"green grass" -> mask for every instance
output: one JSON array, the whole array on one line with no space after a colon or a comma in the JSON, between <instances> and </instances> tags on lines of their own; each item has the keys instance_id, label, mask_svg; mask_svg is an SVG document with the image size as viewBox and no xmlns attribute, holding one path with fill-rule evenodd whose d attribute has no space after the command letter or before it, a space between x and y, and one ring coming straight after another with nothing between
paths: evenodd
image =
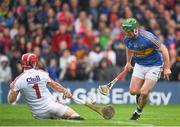
<instances>
[{"instance_id":1,"label":"green grass","mask_svg":"<svg viewBox=\"0 0 180 127\"><path fill-rule=\"evenodd\" d=\"M138 121L130 121L129 118L134 110L135 109L135 105L114 105L116 112L115 116L110 120L104 120L100 115L93 111L82 105L71 105L69 106L76 110L79 114L85 118L87 120L81 121L60 120L40 120L34 119L31 115L30 111L28 110L27 106L23 105L0 105L0 126L7 126L11 125L16 126L180 126L180 105L157 106L146 106L143 112L141 119Z\"/></svg>"}]
</instances>

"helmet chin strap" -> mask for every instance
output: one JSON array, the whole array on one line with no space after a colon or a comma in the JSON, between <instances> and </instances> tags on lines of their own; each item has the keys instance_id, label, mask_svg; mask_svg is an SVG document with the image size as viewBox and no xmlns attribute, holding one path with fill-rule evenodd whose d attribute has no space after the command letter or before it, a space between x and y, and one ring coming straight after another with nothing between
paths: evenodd
<instances>
[{"instance_id":1,"label":"helmet chin strap","mask_svg":"<svg viewBox=\"0 0 180 127\"><path fill-rule=\"evenodd\" d=\"M139 34L138 29L134 29L134 35L137 36L138 36L138 32Z\"/></svg>"},{"instance_id":2,"label":"helmet chin strap","mask_svg":"<svg viewBox=\"0 0 180 127\"><path fill-rule=\"evenodd\" d=\"M36 70L37 64L36 62L33 66L34 70L35 68Z\"/></svg>"}]
</instances>

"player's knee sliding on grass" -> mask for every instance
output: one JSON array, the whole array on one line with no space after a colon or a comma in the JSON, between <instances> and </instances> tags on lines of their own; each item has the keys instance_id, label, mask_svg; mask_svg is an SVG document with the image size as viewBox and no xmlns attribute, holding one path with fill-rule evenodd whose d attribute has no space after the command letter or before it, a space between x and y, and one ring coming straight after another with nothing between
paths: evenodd
<instances>
[{"instance_id":1,"label":"player's knee sliding on grass","mask_svg":"<svg viewBox=\"0 0 180 127\"><path fill-rule=\"evenodd\" d=\"M136 120L140 118L141 113L148 99L148 96L150 92L160 77L162 71L163 71L165 79L169 79L169 76L171 72L169 62L169 57L167 48L160 42L159 41L157 37L151 33L147 31L138 29L138 23L136 19L132 18L127 18L122 25L122 28L126 37L125 36L124 42L126 46L126 63L125 69L126 67L130 70L133 68L133 73L130 85L129 90L132 95L136 95L137 108L130 119L132 120ZM132 57L135 62L135 66L134 68L132 67L131 62Z\"/></svg>"}]
</instances>

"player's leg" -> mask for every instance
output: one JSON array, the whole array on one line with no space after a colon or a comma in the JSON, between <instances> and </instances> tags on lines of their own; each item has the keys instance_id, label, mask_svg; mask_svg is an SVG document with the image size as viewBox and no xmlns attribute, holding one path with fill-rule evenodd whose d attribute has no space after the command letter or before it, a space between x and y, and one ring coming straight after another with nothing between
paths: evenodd
<instances>
[{"instance_id":1,"label":"player's leg","mask_svg":"<svg viewBox=\"0 0 180 127\"><path fill-rule=\"evenodd\" d=\"M139 78L135 76L132 76L131 83L130 84L129 91L131 94L132 95L136 95L136 101L137 107L135 111L130 119L132 120L137 119L139 119L140 115L140 111L138 114L138 112L140 108L139 104L139 100L141 88L144 82L144 79Z\"/></svg>"},{"instance_id":2,"label":"player's leg","mask_svg":"<svg viewBox=\"0 0 180 127\"><path fill-rule=\"evenodd\" d=\"M156 66L158 67L146 67L145 74L145 80L143 85L140 90L140 95L138 99L138 106L134 113L133 114L131 118L131 120L135 120L139 119L142 111L144 107L147 102L148 98L148 96L150 92L156 83L157 81L160 77L161 71L162 71L161 66Z\"/></svg>"},{"instance_id":3,"label":"player's leg","mask_svg":"<svg viewBox=\"0 0 180 127\"><path fill-rule=\"evenodd\" d=\"M129 91L131 95L135 95L140 94L140 90L142 86L143 82L144 84L144 79L139 78L135 76L132 76L129 88Z\"/></svg>"},{"instance_id":4,"label":"player's leg","mask_svg":"<svg viewBox=\"0 0 180 127\"><path fill-rule=\"evenodd\" d=\"M143 84L144 83L145 75L144 67L140 65L137 64L136 63L133 71L133 74L131 79L130 88L129 86L129 91L131 94L132 95L136 95L136 101L137 107L135 111L130 119L138 119L140 116L141 115L136 112L140 110L137 109L141 109L139 107L139 103L140 91Z\"/></svg>"},{"instance_id":5,"label":"player's leg","mask_svg":"<svg viewBox=\"0 0 180 127\"><path fill-rule=\"evenodd\" d=\"M148 96L150 92L156 83L157 82L150 79L146 79L140 91L140 94L138 100L138 105L136 109L131 118L131 120L138 120L140 117L142 111L144 107L147 102L148 98Z\"/></svg>"},{"instance_id":6,"label":"player's leg","mask_svg":"<svg viewBox=\"0 0 180 127\"><path fill-rule=\"evenodd\" d=\"M142 87L140 92L141 94L139 98L139 106L142 110L143 108L146 103L148 99L148 96L150 92L160 77L162 70L162 66L156 66L154 67L147 67L147 71L148 70L145 76L145 81Z\"/></svg>"},{"instance_id":7,"label":"player's leg","mask_svg":"<svg viewBox=\"0 0 180 127\"><path fill-rule=\"evenodd\" d=\"M133 73L130 84L129 91L131 95L136 95L136 102L138 105L138 99L140 94L140 90L142 86L142 85L144 82L145 75L144 74L143 67L141 65L135 64L134 70Z\"/></svg>"},{"instance_id":8,"label":"player's leg","mask_svg":"<svg viewBox=\"0 0 180 127\"><path fill-rule=\"evenodd\" d=\"M132 95L136 95L136 103L138 106L138 102L140 94L140 90L142 86L143 82L144 84L144 79L141 79L135 76L132 76L130 85L129 90L130 94Z\"/></svg>"},{"instance_id":9,"label":"player's leg","mask_svg":"<svg viewBox=\"0 0 180 127\"><path fill-rule=\"evenodd\" d=\"M152 89L155 85L157 81L152 80L150 79L146 79L141 89L141 93L139 99L139 104L138 102L139 107L141 110L142 111L146 103L147 103L149 94Z\"/></svg>"},{"instance_id":10,"label":"player's leg","mask_svg":"<svg viewBox=\"0 0 180 127\"><path fill-rule=\"evenodd\" d=\"M68 107L65 112L63 116L62 117L62 118L74 120L84 120L84 118L83 118L75 111L71 108L67 106Z\"/></svg>"},{"instance_id":11,"label":"player's leg","mask_svg":"<svg viewBox=\"0 0 180 127\"><path fill-rule=\"evenodd\" d=\"M68 106L60 102L56 102L52 104L51 107L50 114L51 118L58 119L58 118L63 119L79 120L83 120L82 116L81 118L80 115L78 113Z\"/></svg>"}]
</instances>

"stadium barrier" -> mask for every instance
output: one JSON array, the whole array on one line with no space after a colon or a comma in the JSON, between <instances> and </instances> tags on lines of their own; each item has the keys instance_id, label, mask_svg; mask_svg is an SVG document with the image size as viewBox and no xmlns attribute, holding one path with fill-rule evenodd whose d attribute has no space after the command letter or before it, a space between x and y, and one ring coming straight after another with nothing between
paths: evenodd
<instances>
[{"instance_id":1,"label":"stadium barrier","mask_svg":"<svg viewBox=\"0 0 180 127\"><path fill-rule=\"evenodd\" d=\"M83 100L89 101L91 102L95 102L99 104L110 104L108 103L117 104L133 104L135 100L134 96L131 96L128 91L129 83L130 82L121 82L119 81L112 89L109 95L107 96L101 95L97 89L100 83L101 84L105 84L108 82L91 82L93 83L87 82L61 82L64 86L73 92L73 95ZM180 104L180 86L179 82L174 82L160 81L162 82L158 82L151 93L149 97L149 104L152 105L161 105L176 104ZM1 101L3 103L7 103L7 97L9 89L9 85L5 83L2 83L2 89L0 93ZM50 90L53 95L55 99L63 100L63 102L68 104L70 103L74 103L73 100L68 99L64 100L62 96L63 95L56 92L55 92L50 89ZM18 103L22 103L22 97L18 102Z\"/></svg>"}]
</instances>

